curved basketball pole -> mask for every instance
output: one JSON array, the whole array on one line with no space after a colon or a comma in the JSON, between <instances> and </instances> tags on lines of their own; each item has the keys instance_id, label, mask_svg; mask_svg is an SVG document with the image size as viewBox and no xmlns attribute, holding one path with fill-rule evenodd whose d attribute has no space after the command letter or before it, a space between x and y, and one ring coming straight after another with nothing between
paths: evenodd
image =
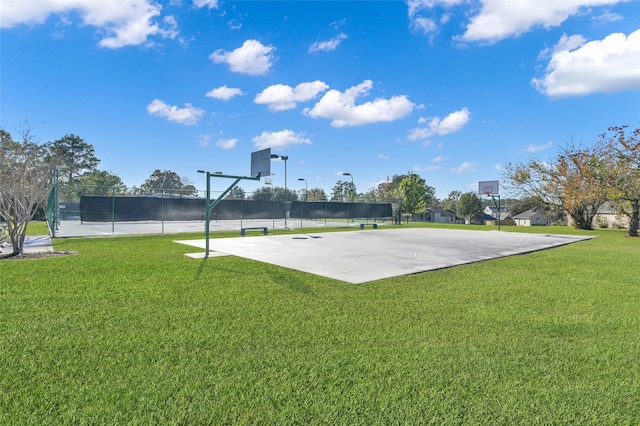
<instances>
[{"instance_id":1,"label":"curved basketball pole","mask_svg":"<svg viewBox=\"0 0 640 426\"><path fill-rule=\"evenodd\" d=\"M240 176L226 175L217 173L213 173L199 169L197 172L206 174L207 179L205 201L205 248L205 259L209 257L209 245L210 228L209 226L211 210L242 180L251 180L258 181L261 179L262 173L259 172L255 177ZM234 179L234 182L218 197L212 202L210 198L211 178L213 177Z\"/></svg>"}]
</instances>

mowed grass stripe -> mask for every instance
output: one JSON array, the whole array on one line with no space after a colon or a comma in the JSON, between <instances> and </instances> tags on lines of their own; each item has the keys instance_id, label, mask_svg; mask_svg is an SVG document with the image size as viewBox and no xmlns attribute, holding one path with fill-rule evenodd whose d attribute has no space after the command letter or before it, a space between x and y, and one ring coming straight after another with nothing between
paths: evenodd
<instances>
[{"instance_id":1,"label":"mowed grass stripe","mask_svg":"<svg viewBox=\"0 0 640 426\"><path fill-rule=\"evenodd\" d=\"M76 251L78 255L58 258L0 262L0 423L7 424L368 424L633 424L640 416L640 337L640 293L637 266L640 241L626 238L621 230L594 231L595 239L545 251L355 286L325 278L234 257L199 260L182 256L193 248L173 243L175 236L154 236L55 240L55 250ZM527 232L575 233L567 228L538 228ZM184 239L201 235L179 235Z\"/></svg>"}]
</instances>

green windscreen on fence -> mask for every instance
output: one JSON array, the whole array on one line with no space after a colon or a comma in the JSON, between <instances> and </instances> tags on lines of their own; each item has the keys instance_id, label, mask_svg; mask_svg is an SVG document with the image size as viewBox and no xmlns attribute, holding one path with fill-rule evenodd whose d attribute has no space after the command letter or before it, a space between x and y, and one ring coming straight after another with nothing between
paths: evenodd
<instances>
[{"instance_id":1,"label":"green windscreen on fence","mask_svg":"<svg viewBox=\"0 0 640 426\"><path fill-rule=\"evenodd\" d=\"M119 197L81 196L79 210L80 220L84 222L167 221L181 221L204 220L204 200L200 198ZM340 219L347 218L392 218L392 205L387 203L306 202L295 201L291 203L290 218L307 218L311 219L326 218ZM281 219L285 217L285 206L283 201L227 200L222 200L211 212L211 220L266 219Z\"/></svg>"}]
</instances>

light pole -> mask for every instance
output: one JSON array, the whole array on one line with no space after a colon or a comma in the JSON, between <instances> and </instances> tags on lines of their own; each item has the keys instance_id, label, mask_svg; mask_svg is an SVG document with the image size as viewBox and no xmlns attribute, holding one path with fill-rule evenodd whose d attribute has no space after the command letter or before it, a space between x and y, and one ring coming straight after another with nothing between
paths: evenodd
<instances>
[{"instance_id":1,"label":"light pole","mask_svg":"<svg viewBox=\"0 0 640 426\"><path fill-rule=\"evenodd\" d=\"M353 176L351 173L347 172L343 172L343 176L350 176L351 180L352 186L353 191L355 192L355 186ZM353 203L353 193L352 193L350 198Z\"/></svg>"},{"instance_id":2,"label":"light pole","mask_svg":"<svg viewBox=\"0 0 640 426\"><path fill-rule=\"evenodd\" d=\"M274 196L275 192L273 187L272 180L271 176L275 174L271 173L269 177L265 179L265 185L269 185L271 187L272 195L271 193L272 209L272 226L275 230L275 224L274 203Z\"/></svg>"},{"instance_id":3,"label":"light pole","mask_svg":"<svg viewBox=\"0 0 640 426\"><path fill-rule=\"evenodd\" d=\"M298 178L298 181L304 181L305 183L305 201L308 201L308 183L306 179L302 178Z\"/></svg>"},{"instance_id":4,"label":"light pole","mask_svg":"<svg viewBox=\"0 0 640 426\"><path fill-rule=\"evenodd\" d=\"M308 202L308 183L306 179L302 178L298 178L298 181L304 181L305 183L305 201ZM301 208L300 211L300 215L301 229L303 225L303 217L302 219L303 213L303 207L302 209L303 204L301 202L300 204Z\"/></svg>"},{"instance_id":5,"label":"light pole","mask_svg":"<svg viewBox=\"0 0 640 426\"><path fill-rule=\"evenodd\" d=\"M284 196L285 210L284 227L287 228L287 199L286 201L287 195L287 164L288 156L284 156L275 154L271 154L270 158L274 159L279 158L285 161L285 179ZM290 209L290 205L289 203L289 207Z\"/></svg>"}]
</instances>

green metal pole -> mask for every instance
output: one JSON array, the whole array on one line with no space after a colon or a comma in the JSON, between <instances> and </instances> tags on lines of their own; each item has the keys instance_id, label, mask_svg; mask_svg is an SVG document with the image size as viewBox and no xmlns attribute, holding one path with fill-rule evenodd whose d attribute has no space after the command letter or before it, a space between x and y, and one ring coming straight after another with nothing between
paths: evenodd
<instances>
[{"instance_id":1,"label":"green metal pole","mask_svg":"<svg viewBox=\"0 0 640 426\"><path fill-rule=\"evenodd\" d=\"M206 176L207 182L206 186L205 203L205 235L206 239L205 248L206 252L205 253L205 259L209 257L209 234L210 208L210 173L206 171Z\"/></svg>"},{"instance_id":2,"label":"green metal pole","mask_svg":"<svg viewBox=\"0 0 640 426\"><path fill-rule=\"evenodd\" d=\"M55 230L59 229L59 174L58 168L54 168L54 196L53 217L52 236L55 237Z\"/></svg>"},{"instance_id":3,"label":"green metal pole","mask_svg":"<svg viewBox=\"0 0 640 426\"><path fill-rule=\"evenodd\" d=\"M501 227L501 202L500 195L498 195L498 231L500 231Z\"/></svg>"},{"instance_id":4,"label":"green metal pole","mask_svg":"<svg viewBox=\"0 0 640 426\"><path fill-rule=\"evenodd\" d=\"M115 187L112 187L112 234L116 233L115 232Z\"/></svg>"},{"instance_id":5,"label":"green metal pole","mask_svg":"<svg viewBox=\"0 0 640 426\"><path fill-rule=\"evenodd\" d=\"M496 205L497 209L497 219L498 231L500 231L501 227L501 208L500 210L501 204L500 195L498 195L497 198L497 203L495 196L492 196L493 202L494 200L494 205Z\"/></svg>"}]
</instances>

